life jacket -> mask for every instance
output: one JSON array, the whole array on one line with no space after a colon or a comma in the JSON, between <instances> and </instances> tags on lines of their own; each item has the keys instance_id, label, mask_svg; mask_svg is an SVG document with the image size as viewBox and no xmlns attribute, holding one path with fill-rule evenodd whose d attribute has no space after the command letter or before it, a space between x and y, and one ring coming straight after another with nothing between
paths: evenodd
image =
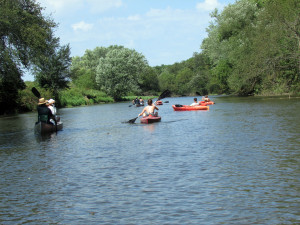
<instances>
[{"instance_id":1,"label":"life jacket","mask_svg":"<svg viewBox=\"0 0 300 225\"><path fill-rule=\"evenodd\" d=\"M37 111L38 109L38 121L45 122L45 123L49 123L50 118L51 114L52 114L50 109L46 106L38 106Z\"/></svg>"}]
</instances>

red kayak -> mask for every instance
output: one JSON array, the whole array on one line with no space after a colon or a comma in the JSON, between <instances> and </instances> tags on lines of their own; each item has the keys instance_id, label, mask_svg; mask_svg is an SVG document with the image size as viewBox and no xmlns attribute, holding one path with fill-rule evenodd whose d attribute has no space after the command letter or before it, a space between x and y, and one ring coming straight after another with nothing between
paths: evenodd
<instances>
[{"instance_id":1,"label":"red kayak","mask_svg":"<svg viewBox=\"0 0 300 225\"><path fill-rule=\"evenodd\" d=\"M172 105L172 106L175 112L176 111L187 111L202 110L209 110L209 106L201 105L194 106L184 105Z\"/></svg>"},{"instance_id":2,"label":"red kayak","mask_svg":"<svg viewBox=\"0 0 300 225\"><path fill-rule=\"evenodd\" d=\"M203 105L211 105L216 104L212 101L206 102L205 101L201 101L200 104Z\"/></svg>"},{"instance_id":3,"label":"red kayak","mask_svg":"<svg viewBox=\"0 0 300 225\"><path fill-rule=\"evenodd\" d=\"M159 122L161 121L161 117L159 116L154 116L151 115L143 117L140 119L141 123L146 123L146 124L150 123Z\"/></svg>"},{"instance_id":4,"label":"red kayak","mask_svg":"<svg viewBox=\"0 0 300 225\"><path fill-rule=\"evenodd\" d=\"M163 105L163 102L161 101L156 101L156 105Z\"/></svg>"}]
</instances>

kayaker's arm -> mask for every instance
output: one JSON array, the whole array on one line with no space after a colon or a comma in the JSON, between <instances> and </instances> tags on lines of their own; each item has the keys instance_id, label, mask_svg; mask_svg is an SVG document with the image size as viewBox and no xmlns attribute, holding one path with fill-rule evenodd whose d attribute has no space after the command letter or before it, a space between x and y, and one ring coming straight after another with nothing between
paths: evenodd
<instances>
[{"instance_id":1,"label":"kayaker's arm","mask_svg":"<svg viewBox=\"0 0 300 225\"><path fill-rule=\"evenodd\" d=\"M138 117L143 114L146 110L146 106L140 114L138 114Z\"/></svg>"}]
</instances>

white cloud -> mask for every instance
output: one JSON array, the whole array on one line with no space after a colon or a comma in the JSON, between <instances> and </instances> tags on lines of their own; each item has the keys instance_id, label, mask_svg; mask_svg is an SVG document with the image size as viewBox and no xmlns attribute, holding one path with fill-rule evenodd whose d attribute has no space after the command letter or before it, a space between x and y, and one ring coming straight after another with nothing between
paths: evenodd
<instances>
[{"instance_id":1,"label":"white cloud","mask_svg":"<svg viewBox=\"0 0 300 225\"><path fill-rule=\"evenodd\" d=\"M83 6L83 0L37 0L43 8L44 7L45 7L47 12L56 13L60 13L80 8Z\"/></svg>"},{"instance_id":2,"label":"white cloud","mask_svg":"<svg viewBox=\"0 0 300 225\"><path fill-rule=\"evenodd\" d=\"M208 12L202 13L194 9L184 10L168 7L164 9L150 9L143 14L133 14L125 17L101 17L94 24L93 33L81 34L80 33L81 43L96 43L100 46L107 46L116 44L135 49L139 52L142 52L148 60L150 65L167 64L182 60L192 56L193 52L198 51L205 32L205 29L209 23L210 17Z\"/></svg>"},{"instance_id":3,"label":"white cloud","mask_svg":"<svg viewBox=\"0 0 300 225\"><path fill-rule=\"evenodd\" d=\"M91 12L95 13L99 12L103 12L114 8L118 8L122 6L123 5L122 0L86 0L89 6L90 6Z\"/></svg>"},{"instance_id":4,"label":"white cloud","mask_svg":"<svg viewBox=\"0 0 300 225\"><path fill-rule=\"evenodd\" d=\"M58 35L61 39L62 43L70 43L73 55L82 56L86 49L93 49L98 46L121 45L125 47L132 48L145 55L150 65L169 64L191 57L194 52L200 49L201 42L205 35L205 29L209 24L210 19L209 10L223 6L216 0L198 0L197 8L179 8L172 5L168 7L154 4L152 8L139 8L144 4L137 0L133 1L123 0L37 0L51 6L52 13L55 8L56 23L59 22ZM46 5L40 4L46 7Z\"/></svg>"},{"instance_id":5,"label":"white cloud","mask_svg":"<svg viewBox=\"0 0 300 225\"><path fill-rule=\"evenodd\" d=\"M88 31L92 29L94 25L92 24L88 24L83 21L80 22L72 25L73 30L76 31L81 31L79 30L84 31Z\"/></svg>"},{"instance_id":6,"label":"white cloud","mask_svg":"<svg viewBox=\"0 0 300 225\"><path fill-rule=\"evenodd\" d=\"M91 13L103 12L114 8L118 8L122 6L123 6L122 0L36 0L42 5L40 6L45 7L47 12L62 14L66 15L65 14L77 12L88 9Z\"/></svg>"},{"instance_id":7,"label":"white cloud","mask_svg":"<svg viewBox=\"0 0 300 225\"><path fill-rule=\"evenodd\" d=\"M135 16L129 16L126 18L130 21L137 21L141 19L142 18L138 15L133 15Z\"/></svg>"},{"instance_id":8,"label":"white cloud","mask_svg":"<svg viewBox=\"0 0 300 225\"><path fill-rule=\"evenodd\" d=\"M219 0L205 0L204 2L198 3L197 2L196 8L199 10L211 11L215 9L215 8L219 8L222 7L222 4L217 1Z\"/></svg>"}]
</instances>

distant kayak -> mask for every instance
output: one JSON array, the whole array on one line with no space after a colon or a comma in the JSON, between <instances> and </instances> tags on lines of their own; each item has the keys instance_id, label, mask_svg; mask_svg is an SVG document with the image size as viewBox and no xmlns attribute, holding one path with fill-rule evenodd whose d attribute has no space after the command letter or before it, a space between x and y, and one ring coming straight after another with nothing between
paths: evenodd
<instances>
[{"instance_id":1,"label":"distant kayak","mask_svg":"<svg viewBox=\"0 0 300 225\"><path fill-rule=\"evenodd\" d=\"M34 129L35 133L39 134L43 134L55 132L63 129L63 124L62 122L58 122L56 128L56 125L46 123L42 122L39 122L35 124L35 128Z\"/></svg>"},{"instance_id":2,"label":"distant kayak","mask_svg":"<svg viewBox=\"0 0 300 225\"><path fill-rule=\"evenodd\" d=\"M143 117L140 119L141 123L146 123L146 124L150 123L159 122L161 121L161 117L159 116L154 116L151 115Z\"/></svg>"},{"instance_id":3,"label":"distant kayak","mask_svg":"<svg viewBox=\"0 0 300 225\"><path fill-rule=\"evenodd\" d=\"M211 105L216 104L212 101L206 102L205 101L201 101L200 104L203 105Z\"/></svg>"},{"instance_id":4,"label":"distant kayak","mask_svg":"<svg viewBox=\"0 0 300 225\"><path fill-rule=\"evenodd\" d=\"M194 106L184 105L172 105L172 106L175 112L176 111L187 111L202 110L209 110L209 106L201 105Z\"/></svg>"},{"instance_id":5,"label":"distant kayak","mask_svg":"<svg viewBox=\"0 0 300 225\"><path fill-rule=\"evenodd\" d=\"M161 101L156 101L156 105L163 105L163 102Z\"/></svg>"}]
</instances>

